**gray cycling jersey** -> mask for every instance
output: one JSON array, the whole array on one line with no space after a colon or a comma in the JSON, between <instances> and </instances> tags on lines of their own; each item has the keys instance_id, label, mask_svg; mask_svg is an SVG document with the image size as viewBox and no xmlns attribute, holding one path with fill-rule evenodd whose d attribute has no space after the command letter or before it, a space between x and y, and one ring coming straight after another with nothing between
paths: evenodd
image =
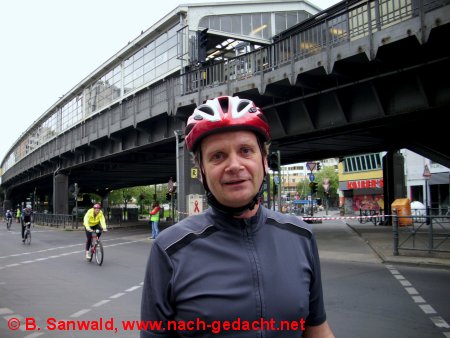
<instances>
[{"instance_id":1,"label":"gray cycling jersey","mask_svg":"<svg viewBox=\"0 0 450 338\"><path fill-rule=\"evenodd\" d=\"M192 216L161 232L153 245L147 266L142 297L141 319L145 325L160 323L165 325L141 330L141 338L156 337L216 337L223 334L232 337L302 337L300 325L297 330L280 330L281 323L306 321L306 325L320 325L326 320L322 291L319 260L316 243L310 225L293 216L272 211L260 206L257 214L249 219L236 219L210 208L200 215ZM262 320L271 321L273 326L256 326L243 328L243 324ZM177 322L179 331L167 330L168 321ZM180 325L190 323L190 327Z\"/></svg>"}]
</instances>

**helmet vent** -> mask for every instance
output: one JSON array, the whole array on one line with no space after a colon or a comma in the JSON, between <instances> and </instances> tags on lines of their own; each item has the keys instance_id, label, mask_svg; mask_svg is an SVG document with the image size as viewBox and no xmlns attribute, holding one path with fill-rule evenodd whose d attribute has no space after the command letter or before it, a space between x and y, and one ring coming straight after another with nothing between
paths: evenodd
<instances>
[{"instance_id":1,"label":"helmet vent","mask_svg":"<svg viewBox=\"0 0 450 338\"><path fill-rule=\"evenodd\" d=\"M210 107L206 105L201 105L203 106L199 106L198 109L199 110L202 112L207 114L213 116L215 115L213 109ZM198 118L203 119L201 115L199 115L199 114L195 116L194 119L198 120L200 119Z\"/></svg>"},{"instance_id":2,"label":"helmet vent","mask_svg":"<svg viewBox=\"0 0 450 338\"><path fill-rule=\"evenodd\" d=\"M241 100L238 105L237 110L238 111L240 112L241 111L247 107L249 105L250 101L246 100Z\"/></svg>"}]
</instances>

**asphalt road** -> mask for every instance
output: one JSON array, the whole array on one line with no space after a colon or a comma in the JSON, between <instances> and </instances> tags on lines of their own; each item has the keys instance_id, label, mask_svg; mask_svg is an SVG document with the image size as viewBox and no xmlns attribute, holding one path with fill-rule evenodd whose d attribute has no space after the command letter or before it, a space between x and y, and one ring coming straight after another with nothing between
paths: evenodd
<instances>
[{"instance_id":1,"label":"asphalt road","mask_svg":"<svg viewBox=\"0 0 450 338\"><path fill-rule=\"evenodd\" d=\"M102 266L84 261L84 233L80 231L67 231L35 227L31 246L23 245L20 239L19 226L15 222L11 232L0 222L0 338L73 337L138 337L138 330L129 328L125 330L123 323L129 324L140 317L140 301L145 264L150 250L149 229L137 228L111 230L102 236L105 249L105 259ZM450 270L426 267L383 264L364 241L343 224L337 222L315 225L322 264L322 274L328 319L337 337L353 338L370 337L450 337L450 329L444 325L450 322ZM93 327L72 330L63 324L68 320L94 320L99 324L102 319L102 331L95 331Z\"/></svg>"}]
</instances>

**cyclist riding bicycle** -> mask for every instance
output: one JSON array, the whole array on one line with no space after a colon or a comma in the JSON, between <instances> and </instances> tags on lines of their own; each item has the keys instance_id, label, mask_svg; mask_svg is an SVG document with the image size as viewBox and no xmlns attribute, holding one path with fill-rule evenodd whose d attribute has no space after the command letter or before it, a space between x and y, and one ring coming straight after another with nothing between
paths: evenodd
<instances>
[{"instance_id":1,"label":"cyclist riding bicycle","mask_svg":"<svg viewBox=\"0 0 450 338\"><path fill-rule=\"evenodd\" d=\"M28 225L28 229L30 226L30 224L32 220L32 212L30 207L27 207L22 211L21 216L21 228L22 242L25 243L25 229Z\"/></svg>"},{"instance_id":2,"label":"cyclist riding bicycle","mask_svg":"<svg viewBox=\"0 0 450 338\"><path fill-rule=\"evenodd\" d=\"M9 231L12 221L13 215L11 211L9 210L7 210L5 214L5 219L7 224L7 228Z\"/></svg>"},{"instance_id":3,"label":"cyclist riding bicycle","mask_svg":"<svg viewBox=\"0 0 450 338\"><path fill-rule=\"evenodd\" d=\"M13 217L13 215L11 211L9 210L7 210L5 214L5 217L8 221L8 219L12 219Z\"/></svg>"},{"instance_id":4,"label":"cyclist riding bicycle","mask_svg":"<svg viewBox=\"0 0 450 338\"><path fill-rule=\"evenodd\" d=\"M91 252L90 250L92 237L92 233L97 230L100 231L96 234L100 238L102 231L107 231L107 227L105 218L103 213L101 209L101 205L97 203L92 208L87 211L84 217L83 224L85 226L85 230L87 239L86 244L86 258L88 261L91 257Z\"/></svg>"}]
</instances>

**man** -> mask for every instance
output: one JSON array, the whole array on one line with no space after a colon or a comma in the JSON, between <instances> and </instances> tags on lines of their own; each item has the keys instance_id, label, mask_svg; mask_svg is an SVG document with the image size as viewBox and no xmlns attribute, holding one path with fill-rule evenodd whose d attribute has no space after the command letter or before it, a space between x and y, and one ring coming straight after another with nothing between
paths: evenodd
<instances>
[{"instance_id":1,"label":"man","mask_svg":"<svg viewBox=\"0 0 450 338\"><path fill-rule=\"evenodd\" d=\"M86 246L86 259L89 260L91 259L91 253L90 249L92 240L92 232L99 230L99 233L96 234L100 238L102 231L107 231L107 227L104 215L101 209L101 205L97 203L92 208L87 211L85 215L83 220L83 224L85 227L86 239L87 237Z\"/></svg>"},{"instance_id":2,"label":"man","mask_svg":"<svg viewBox=\"0 0 450 338\"><path fill-rule=\"evenodd\" d=\"M21 214L21 228L22 242L25 243L25 230L27 226L29 228L32 221L32 212L30 207L25 207L27 208L24 208Z\"/></svg>"},{"instance_id":3,"label":"man","mask_svg":"<svg viewBox=\"0 0 450 338\"><path fill-rule=\"evenodd\" d=\"M310 226L297 218L269 210L258 203L267 169L267 144L270 140L269 127L261 111L251 101L234 97L219 97L197 107L187 123L185 140L187 147L194 155L211 208L199 215L192 216L167 229L159 235L152 247L145 277L141 308L141 318L146 324L162 323L162 327L149 326L141 332L141 338L158 337L214 337L221 333L231 337L310 337L330 338L335 337L326 321L323 300L319 261L316 243Z\"/></svg>"}]
</instances>

